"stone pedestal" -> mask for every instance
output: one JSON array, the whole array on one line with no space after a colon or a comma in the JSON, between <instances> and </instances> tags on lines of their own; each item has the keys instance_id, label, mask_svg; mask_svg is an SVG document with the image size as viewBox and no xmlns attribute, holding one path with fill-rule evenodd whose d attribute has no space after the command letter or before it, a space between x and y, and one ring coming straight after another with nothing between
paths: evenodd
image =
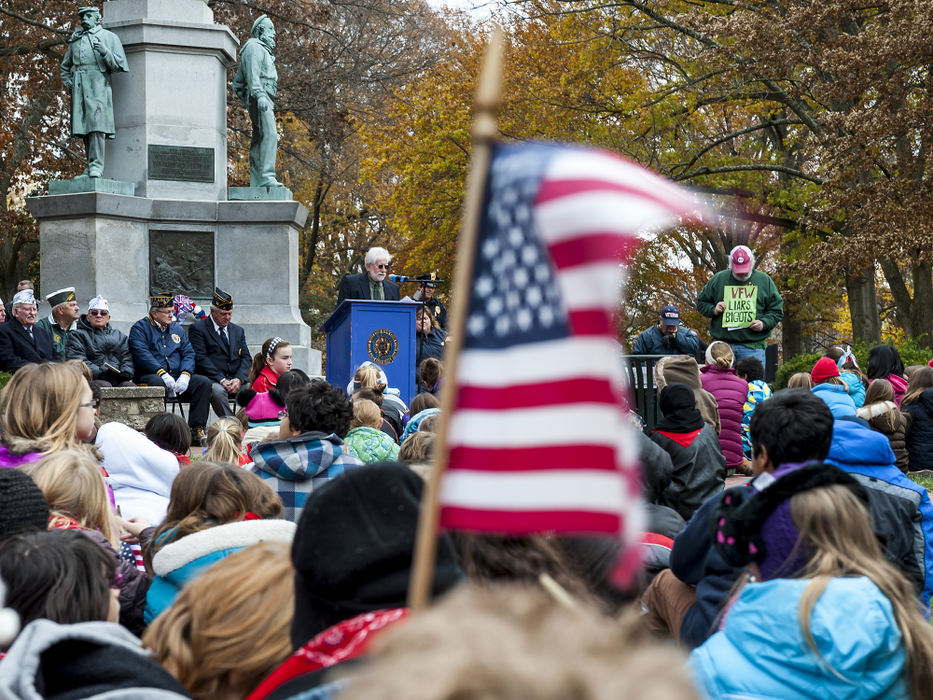
<instances>
[{"instance_id":1,"label":"stone pedestal","mask_svg":"<svg viewBox=\"0 0 933 700\"><path fill-rule=\"evenodd\" d=\"M103 26L121 38L130 71L112 74L116 139L106 141L105 177L136 183L136 196L161 199L222 200L226 198L226 101L227 69L235 63L238 41L227 27L213 23L213 12L203 0L110 0L103 5Z\"/></svg>"},{"instance_id":2,"label":"stone pedestal","mask_svg":"<svg viewBox=\"0 0 933 700\"><path fill-rule=\"evenodd\" d=\"M86 175L81 175L72 179L66 180L51 180L49 184L49 194L68 194L90 192L100 192L133 196L135 192L135 184L101 177L93 178Z\"/></svg>"},{"instance_id":3,"label":"stone pedestal","mask_svg":"<svg viewBox=\"0 0 933 700\"><path fill-rule=\"evenodd\" d=\"M292 191L283 186L278 187L232 187L228 188L228 199L242 201L271 201L292 200Z\"/></svg>"},{"instance_id":4,"label":"stone pedestal","mask_svg":"<svg viewBox=\"0 0 933 700\"><path fill-rule=\"evenodd\" d=\"M97 193L29 197L26 204L40 225L41 289L74 286L83 312L88 300L99 293L110 301L112 325L127 334L133 323L148 313L151 241L164 234L175 234L174 240L209 240L214 243L210 255L192 260L191 266L215 270L212 283L232 293L235 300L234 322L244 327L251 352L257 353L265 339L277 335L286 339L294 346L294 365L310 374L321 374L321 353L310 348L311 330L302 320L298 306L298 233L309 212L295 201L246 202L165 200Z\"/></svg>"},{"instance_id":5,"label":"stone pedestal","mask_svg":"<svg viewBox=\"0 0 933 700\"><path fill-rule=\"evenodd\" d=\"M311 329L302 321L298 306L298 234L309 212L284 188L239 188L260 191L242 201L227 201L226 97L228 69L235 62L237 41L228 28L214 23L211 10L203 0L111 0L103 4L103 25L122 39L130 71L112 75L116 138L107 142L104 177L88 185L64 180L50 185L50 196L27 199L27 205L40 226L41 290L74 286L83 312L89 299L99 294L110 300L112 325L124 332L147 313L150 293L186 294L207 307L215 284L231 293L235 301L234 322L244 326L251 351L256 353L265 339L278 334L293 344L295 367L320 375L321 353L310 348Z\"/></svg>"}]
</instances>

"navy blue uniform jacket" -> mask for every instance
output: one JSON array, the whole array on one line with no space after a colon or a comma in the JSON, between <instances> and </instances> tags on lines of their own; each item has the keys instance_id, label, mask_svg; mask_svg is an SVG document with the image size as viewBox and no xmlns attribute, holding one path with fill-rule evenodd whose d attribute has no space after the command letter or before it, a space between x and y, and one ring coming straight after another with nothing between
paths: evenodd
<instances>
[{"instance_id":1,"label":"navy blue uniform jacket","mask_svg":"<svg viewBox=\"0 0 933 700\"><path fill-rule=\"evenodd\" d=\"M129 332L129 344L138 378L149 373L160 375L167 372L176 379L184 372L193 375L195 368L195 352L182 326L177 323L169 323L164 331L160 331L158 324L148 315L135 323Z\"/></svg>"}]
</instances>

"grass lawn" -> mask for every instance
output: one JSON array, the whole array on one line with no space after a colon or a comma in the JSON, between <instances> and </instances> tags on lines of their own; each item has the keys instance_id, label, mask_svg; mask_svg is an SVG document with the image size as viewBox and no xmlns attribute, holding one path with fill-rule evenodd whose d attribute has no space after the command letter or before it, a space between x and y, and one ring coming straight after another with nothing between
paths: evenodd
<instances>
[{"instance_id":1,"label":"grass lawn","mask_svg":"<svg viewBox=\"0 0 933 700\"><path fill-rule=\"evenodd\" d=\"M933 473L928 470L922 471L924 472L910 473L907 475L911 480L927 489L929 491L933 491Z\"/></svg>"}]
</instances>

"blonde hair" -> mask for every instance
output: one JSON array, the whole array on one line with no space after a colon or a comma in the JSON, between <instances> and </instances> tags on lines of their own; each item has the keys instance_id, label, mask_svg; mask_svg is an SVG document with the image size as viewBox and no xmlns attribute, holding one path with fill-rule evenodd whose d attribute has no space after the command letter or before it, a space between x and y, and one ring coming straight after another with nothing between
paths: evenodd
<instances>
[{"instance_id":1,"label":"blonde hair","mask_svg":"<svg viewBox=\"0 0 933 700\"><path fill-rule=\"evenodd\" d=\"M352 404L353 416L350 425L350 429L363 426L378 429L382 423L382 415L380 409L374 402L367 399L358 399Z\"/></svg>"},{"instance_id":2,"label":"blonde hair","mask_svg":"<svg viewBox=\"0 0 933 700\"><path fill-rule=\"evenodd\" d=\"M99 531L115 548L119 546L119 535L104 479L100 467L85 449L71 448L56 452L35 463L22 466L20 470L30 476L43 493L48 503L50 516L63 516L73 519L84 528Z\"/></svg>"},{"instance_id":3,"label":"blonde hair","mask_svg":"<svg viewBox=\"0 0 933 700\"><path fill-rule=\"evenodd\" d=\"M0 394L0 412L2 419L3 440L12 452L21 453L35 451L45 455L70 447L76 447L82 444L77 434L77 419L83 391L88 388L88 383L74 363L43 363L39 364L27 364L18 370Z\"/></svg>"},{"instance_id":4,"label":"blonde hair","mask_svg":"<svg viewBox=\"0 0 933 700\"><path fill-rule=\"evenodd\" d=\"M814 652L822 658L811 633L810 622L815 604L833 578L863 576L871 580L890 601L904 644L911 697L920 697L920 693L933 686L933 634L919 609L912 586L903 575L886 561L871 527L869 512L852 490L843 485L831 485L797 493L790 500L791 515L800 532L800 541L815 551L801 577L812 579L805 589L798 604L798 617L808 643Z\"/></svg>"},{"instance_id":5,"label":"blonde hair","mask_svg":"<svg viewBox=\"0 0 933 700\"><path fill-rule=\"evenodd\" d=\"M632 613L620 621L600 615L592 608L566 609L539 588L505 584L483 589L464 585L403 624L393 625L375 640L366 671L353 677L353 697L357 700L385 700L402 697L412 700L451 700L455 698L481 698L485 700L572 698L576 700L631 700L648 697L658 700L690 700L698 697L686 671L684 651L651 639Z\"/></svg>"},{"instance_id":6,"label":"blonde hair","mask_svg":"<svg viewBox=\"0 0 933 700\"><path fill-rule=\"evenodd\" d=\"M143 636L143 645L152 650L156 661L170 672L196 700L214 698L232 690L244 697L257 687L261 681L293 653L289 632L294 609L294 580L288 545L274 542L262 542L230 555L214 565L184 588L170 608L154 621Z\"/></svg>"},{"instance_id":7,"label":"blonde hair","mask_svg":"<svg viewBox=\"0 0 933 700\"><path fill-rule=\"evenodd\" d=\"M808 372L797 372L790 377L787 384L787 388L794 389L801 388L809 390L813 387L812 378Z\"/></svg>"},{"instance_id":8,"label":"blonde hair","mask_svg":"<svg viewBox=\"0 0 933 700\"><path fill-rule=\"evenodd\" d=\"M374 364L362 364L354 374L353 381L359 383L360 388L369 388L380 393L384 392L386 385L382 379L380 370Z\"/></svg>"},{"instance_id":9,"label":"blonde hair","mask_svg":"<svg viewBox=\"0 0 933 700\"><path fill-rule=\"evenodd\" d=\"M431 453L435 437L434 433L428 432L423 432L419 430L413 433L400 447L398 455L398 460L408 464L428 463L431 458Z\"/></svg>"},{"instance_id":10,"label":"blonde hair","mask_svg":"<svg viewBox=\"0 0 933 700\"><path fill-rule=\"evenodd\" d=\"M204 459L214 462L238 465L242 444L242 424L236 418L225 417L219 419L209 426L207 433L208 451L204 454Z\"/></svg>"},{"instance_id":11,"label":"blonde hair","mask_svg":"<svg viewBox=\"0 0 933 700\"><path fill-rule=\"evenodd\" d=\"M714 365L721 369L728 369L732 367L734 360L734 353L730 345L726 342L717 340L712 342L706 349L706 358L707 364Z\"/></svg>"}]
</instances>

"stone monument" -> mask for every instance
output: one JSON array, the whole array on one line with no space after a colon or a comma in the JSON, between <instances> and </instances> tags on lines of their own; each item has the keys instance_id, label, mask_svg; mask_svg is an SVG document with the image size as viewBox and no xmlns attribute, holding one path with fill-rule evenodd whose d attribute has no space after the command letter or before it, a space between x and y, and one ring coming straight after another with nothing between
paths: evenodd
<instances>
[{"instance_id":1,"label":"stone monument","mask_svg":"<svg viewBox=\"0 0 933 700\"><path fill-rule=\"evenodd\" d=\"M294 366L319 375L322 356L310 348L311 330L302 320L298 306L298 236L309 212L289 197L275 201L229 201L226 179L226 71L235 63L237 40L228 28L214 23L212 12L203 0L111 0L103 4L103 25L121 40L130 71L112 74L115 138L107 141L102 179L132 184L134 196L106 191L73 191L29 198L27 204L40 225L41 287L53 289L61 279L76 287L81 302L99 294L112 301L112 324L124 332L148 311L148 297L152 290L186 294L206 307L215 285L231 291L238 300L235 321L245 328L251 351L255 353L266 338L279 335L294 345Z\"/></svg>"},{"instance_id":2,"label":"stone monument","mask_svg":"<svg viewBox=\"0 0 933 700\"><path fill-rule=\"evenodd\" d=\"M50 193L64 193L80 191L107 191L122 194L133 194L133 185L110 180L100 181L104 169L105 141L115 137L114 116L110 74L129 70L125 54L118 36L100 27L100 11L95 6L85 6L78 9L81 28L74 31L68 40L68 44L61 66L62 84L71 92L71 135L83 138L87 160L87 167L82 175L70 181L53 181L50 185Z\"/></svg>"}]
</instances>

